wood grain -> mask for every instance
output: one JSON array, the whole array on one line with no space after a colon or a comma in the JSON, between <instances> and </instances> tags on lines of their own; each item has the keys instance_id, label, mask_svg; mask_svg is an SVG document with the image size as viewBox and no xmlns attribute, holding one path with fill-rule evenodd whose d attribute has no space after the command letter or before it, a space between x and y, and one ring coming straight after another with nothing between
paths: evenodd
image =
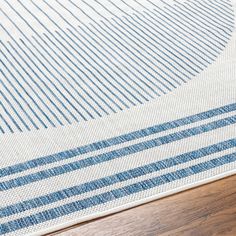
<instances>
[{"instance_id":1,"label":"wood grain","mask_svg":"<svg viewBox=\"0 0 236 236\"><path fill-rule=\"evenodd\" d=\"M144 236L152 236L156 235L161 236L217 236L236 236L236 175L231 177L193 189L171 196L128 210L89 222L77 225L69 229L64 229L63 231L50 234L50 236L95 236Z\"/></svg>"}]
</instances>

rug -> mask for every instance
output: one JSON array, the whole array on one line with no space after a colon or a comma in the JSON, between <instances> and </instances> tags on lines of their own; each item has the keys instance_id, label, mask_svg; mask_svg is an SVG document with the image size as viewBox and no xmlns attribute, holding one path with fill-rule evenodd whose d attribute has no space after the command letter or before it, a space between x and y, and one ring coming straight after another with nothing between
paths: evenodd
<instances>
[{"instance_id":1,"label":"rug","mask_svg":"<svg viewBox=\"0 0 236 236\"><path fill-rule=\"evenodd\" d=\"M75 224L120 211L225 177L236 174L236 63L235 0L39 0L2 0L0 11L0 235L40 235L65 228Z\"/></svg>"}]
</instances>

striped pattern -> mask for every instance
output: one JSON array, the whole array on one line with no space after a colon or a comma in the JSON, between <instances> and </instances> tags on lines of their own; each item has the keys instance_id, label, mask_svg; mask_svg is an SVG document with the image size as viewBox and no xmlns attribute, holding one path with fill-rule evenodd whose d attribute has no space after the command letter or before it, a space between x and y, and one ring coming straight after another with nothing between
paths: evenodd
<instances>
[{"instance_id":1,"label":"striped pattern","mask_svg":"<svg viewBox=\"0 0 236 236\"><path fill-rule=\"evenodd\" d=\"M12 236L19 235L39 235L89 219L131 207L169 194L236 173L236 120L235 45L234 10L236 3L227 0L33 0L2 0L0 10L0 194L0 235ZM194 78L198 77L188 85L183 85ZM172 91L168 96L161 96Z\"/></svg>"},{"instance_id":2,"label":"striped pattern","mask_svg":"<svg viewBox=\"0 0 236 236\"><path fill-rule=\"evenodd\" d=\"M124 199L131 195L135 196L140 193L165 185L176 184L178 180L187 179L212 169L221 168L231 169L236 167L236 138L235 130L230 132L236 123L236 102L207 111L139 130L109 139L90 144L73 149L9 166L0 169L1 176L0 191L5 203L0 209L0 235L10 234L14 235L18 232L23 234L36 230L38 225L45 223L45 227L53 222L59 224L68 214L71 218L73 213L77 216L83 216L87 210L93 210L96 206L103 207L110 202L114 204L119 199ZM178 147L184 140L195 139L197 148L185 147L183 153L180 147L176 153L181 153L172 156L163 151L162 146L171 147L173 142ZM22 186L26 189L21 194L21 202L15 194ZM50 185L54 183L49 192L38 187ZM157 158L149 153L152 149L161 156ZM67 175L65 188L61 189L61 182ZM29 192L31 188L40 189L39 194ZM204 135L208 136L208 141L200 142ZM82 183L78 184L77 178L84 179ZM144 153L149 159L139 157ZM71 172L75 178L69 178ZM213 138L212 133L213 131L217 138ZM136 159L135 165L131 160ZM107 168L108 163L111 169ZM60 183L59 187L55 182ZM4 196L13 196L8 198Z\"/></svg>"},{"instance_id":3,"label":"striped pattern","mask_svg":"<svg viewBox=\"0 0 236 236\"><path fill-rule=\"evenodd\" d=\"M97 118L124 110L145 103L169 92L192 79L213 62L225 47L231 36L234 26L234 14L229 3L216 0L173 0L169 1L139 0L126 1L120 0L92 0L88 1L80 0L55 0L51 1L47 0L38 1L34 0L2 0L0 14L0 80L1 84L0 97L0 134L34 130L51 127L56 127Z\"/></svg>"}]
</instances>

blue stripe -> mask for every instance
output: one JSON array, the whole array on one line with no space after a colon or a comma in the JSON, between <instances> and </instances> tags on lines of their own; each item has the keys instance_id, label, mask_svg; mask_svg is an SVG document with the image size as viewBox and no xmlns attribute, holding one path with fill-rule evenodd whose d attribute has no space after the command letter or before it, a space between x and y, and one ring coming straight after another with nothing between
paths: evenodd
<instances>
[{"instance_id":1,"label":"blue stripe","mask_svg":"<svg viewBox=\"0 0 236 236\"><path fill-rule=\"evenodd\" d=\"M1 126L0 127L1 134L2 132L4 135L5 132ZM1 116L0 116L1 118L3 117Z\"/></svg>"},{"instance_id":2,"label":"blue stripe","mask_svg":"<svg viewBox=\"0 0 236 236\"><path fill-rule=\"evenodd\" d=\"M6 207L0 208L0 217L4 217L19 213L30 209L40 207L46 205L68 198L92 191L115 184L115 183L122 182L155 172L194 160L201 158L205 156L220 152L231 148L236 147L236 139L232 139L212 145L193 151L176 156L149 164L132 169L109 176L92 181L65 189L42 196L12 205Z\"/></svg>"},{"instance_id":3,"label":"blue stripe","mask_svg":"<svg viewBox=\"0 0 236 236\"><path fill-rule=\"evenodd\" d=\"M215 22L218 22L224 24L221 26L225 27L225 25L232 27L234 24L234 22L231 18L230 20L225 18L222 14L217 13L214 11L214 7L212 7L210 8L205 5L204 5L200 2L196 0L193 1L195 2L188 1L197 8L201 14L206 16L206 17L214 19ZM197 2L198 4L195 3ZM194 10L193 6L192 7ZM220 15L220 19L219 17ZM209 4L208 5L209 7Z\"/></svg>"},{"instance_id":4,"label":"blue stripe","mask_svg":"<svg viewBox=\"0 0 236 236\"><path fill-rule=\"evenodd\" d=\"M13 117L8 110L0 100L0 104L3 109L4 113L5 112L12 122L18 129L18 130L22 131L21 127L20 127ZM18 116L18 112L17 112L9 101L4 94L0 91L0 95L2 95L2 96L7 102L11 107Z\"/></svg>"},{"instance_id":5,"label":"blue stripe","mask_svg":"<svg viewBox=\"0 0 236 236\"><path fill-rule=\"evenodd\" d=\"M112 2L108 1L114 6L126 15L121 18L118 17L107 8L104 5L103 7L114 16L117 20L113 18L112 19L119 27L120 25L120 32L124 30L130 35L134 38L134 42L144 51L160 64L164 66L169 72L173 73L173 75L179 78L184 81L182 77L181 77L173 71L177 71L186 77L189 77L184 72L174 65L171 61L173 61L179 65L181 67L181 65L175 60L177 57L175 54L173 58L168 56L165 52L158 47L156 45L156 40L155 40L148 34L150 30L151 29L147 30L147 28L141 24L133 17ZM142 43L145 47L146 48L141 47L139 43ZM189 73L190 73L187 68L182 68L183 69ZM164 63L158 59L160 58L166 62ZM162 54L168 57L167 61ZM150 52L145 49L147 48L153 53L148 53ZM127 21L133 26L131 26L125 22ZM174 79L176 83L180 84L178 81ZM169 84L173 85L171 82L167 81ZM150 42L149 37L154 43ZM162 53L157 53L157 49L160 52ZM121 23L117 23L118 19ZM99 2L95 0L95 1L101 5ZM153 46L155 49L154 51L152 48ZM136 22L139 26L135 25ZM148 31L145 31L144 32L143 28L146 30ZM134 32L134 34L130 32L130 31ZM168 64L170 65L166 65L166 63ZM130 5L125 4L128 6ZM125 19L126 21L122 20ZM142 38L143 40L139 39ZM125 28L128 27L128 29ZM155 55L156 53L157 57Z\"/></svg>"},{"instance_id":6,"label":"blue stripe","mask_svg":"<svg viewBox=\"0 0 236 236\"><path fill-rule=\"evenodd\" d=\"M22 176L6 181L0 182L0 191L5 191L14 188L26 185L28 184L64 174L98 164L109 161L129 155L133 154L153 148L173 142L190 137L194 136L227 126L234 124L236 124L236 115L230 117L192 128L153 139L132 145L112 151L73 162L41 171L35 173ZM67 151L66 153L69 153L74 151ZM65 156L65 153L61 154Z\"/></svg>"},{"instance_id":7,"label":"blue stripe","mask_svg":"<svg viewBox=\"0 0 236 236\"><path fill-rule=\"evenodd\" d=\"M165 131L204 120L220 115L234 111L236 111L236 102L231 104L227 105L214 109L193 115L183 118L153 126L143 129L132 132L108 139L100 141L86 145L73 149L67 151L59 152L59 153L47 156L36 158L32 160L14 165L3 168L0 169L0 177L8 176L9 175L27 170L29 169L59 161L64 159L68 159L76 156L88 153L105 148L113 146L134 140L145 137Z\"/></svg>"},{"instance_id":8,"label":"blue stripe","mask_svg":"<svg viewBox=\"0 0 236 236\"><path fill-rule=\"evenodd\" d=\"M189 177L193 175L207 171L236 161L236 153L232 153L221 157L186 168L182 169L147 180L141 181L131 185L116 189L97 195L88 198L63 205L21 218L4 223L0 225L0 233L1 235L38 224L71 214L77 212L99 205L103 204L147 190L169 183L178 180Z\"/></svg>"},{"instance_id":9,"label":"blue stripe","mask_svg":"<svg viewBox=\"0 0 236 236\"><path fill-rule=\"evenodd\" d=\"M12 134L13 132L13 130L9 124L3 116L4 115L0 114L0 117L3 122L4 126L5 124L6 126ZM3 133L5 133L5 130L3 130Z\"/></svg>"}]
</instances>

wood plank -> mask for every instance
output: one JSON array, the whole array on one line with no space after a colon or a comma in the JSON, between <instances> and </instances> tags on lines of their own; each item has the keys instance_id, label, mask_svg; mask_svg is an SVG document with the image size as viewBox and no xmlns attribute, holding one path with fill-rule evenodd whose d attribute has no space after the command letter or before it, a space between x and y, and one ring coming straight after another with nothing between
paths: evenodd
<instances>
[{"instance_id":1,"label":"wood plank","mask_svg":"<svg viewBox=\"0 0 236 236\"><path fill-rule=\"evenodd\" d=\"M79 235L88 236L136 236L170 236L175 235L188 236L192 235L197 236L236 236L236 175L219 181L212 183L152 202L138 207L102 218L74 226L72 228L51 234L51 236L75 236Z\"/></svg>"}]
</instances>

